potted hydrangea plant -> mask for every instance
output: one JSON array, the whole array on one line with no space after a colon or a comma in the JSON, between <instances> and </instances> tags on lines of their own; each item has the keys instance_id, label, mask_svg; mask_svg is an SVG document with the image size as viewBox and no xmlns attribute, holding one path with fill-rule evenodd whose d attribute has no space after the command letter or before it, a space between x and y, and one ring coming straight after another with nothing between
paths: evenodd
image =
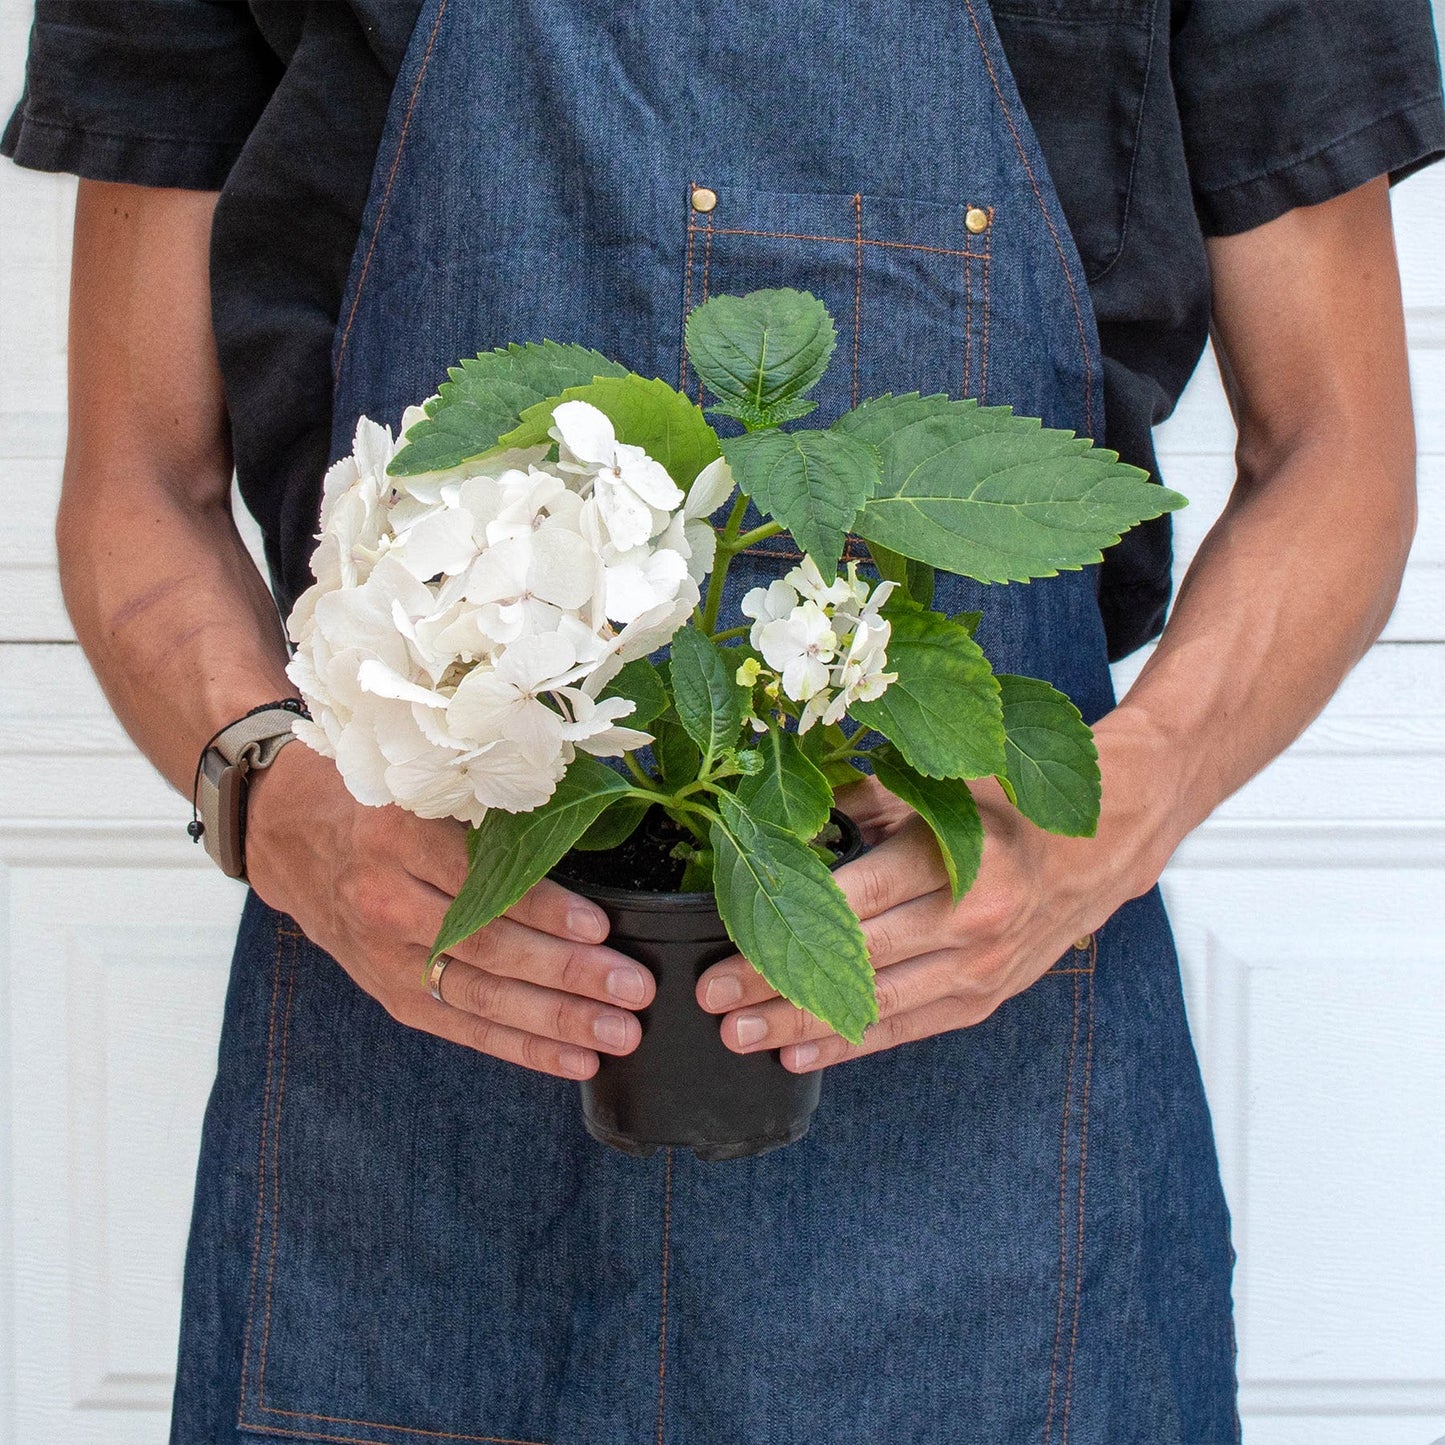
<instances>
[{"instance_id":1,"label":"potted hydrangea plant","mask_svg":"<svg viewBox=\"0 0 1445 1445\"><path fill-rule=\"evenodd\" d=\"M801 1136L818 1101L821 1074L791 1075L773 1053L734 1055L693 996L700 971L736 949L783 995L855 1043L878 1012L864 933L829 870L859 844L833 793L870 771L933 829L957 901L975 878L984 837L968 781L994 776L1020 811L1043 829L1087 836L1098 820L1099 774L1090 731L1068 699L1042 680L996 675L973 635L978 618L933 611L934 568L993 582L1043 577L1091 563L1130 526L1184 503L1110 452L1002 408L920 394L869 398L826 427L800 426L835 347L835 327L823 304L803 291L773 290L709 299L686 322L688 359L714 399L706 413L684 394L578 345L517 344L459 363L437 394L402 417L402 438L362 417L353 452L326 475L313 585L291 614L292 674L315 719L296 723L302 739L333 759L360 801L468 822L470 872L435 941L433 959L494 920L548 873L599 901L613 921L609 944L649 965L659 985L638 1048L582 1084L584 1122L595 1136L635 1154L684 1143L711 1159L754 1153ZM803 557L780 575L761 573L750 551L786 531ZM871 565L843 559L850 535L865 542ZM739 558L760 585L729 588Z\"/></svg>"}]
</instances>

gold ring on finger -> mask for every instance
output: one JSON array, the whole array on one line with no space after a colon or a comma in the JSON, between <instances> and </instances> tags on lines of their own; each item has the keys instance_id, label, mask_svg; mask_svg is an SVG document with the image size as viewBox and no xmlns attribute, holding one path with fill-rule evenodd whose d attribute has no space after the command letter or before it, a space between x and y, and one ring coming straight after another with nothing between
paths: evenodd
<instances>
[{"instance_id":1,"label":"gold ring on finger","mask_svg":"<svg viewBox=\"0 0 1445 1445\"><path fill-rule=\"evenodd\" d=\"M451 955L441 954L430 966L426 980L427 987L432 996L440 1002L445 1002L441 993L441 983L443 974L451 959Z\"/></svg>"}]
</instances>

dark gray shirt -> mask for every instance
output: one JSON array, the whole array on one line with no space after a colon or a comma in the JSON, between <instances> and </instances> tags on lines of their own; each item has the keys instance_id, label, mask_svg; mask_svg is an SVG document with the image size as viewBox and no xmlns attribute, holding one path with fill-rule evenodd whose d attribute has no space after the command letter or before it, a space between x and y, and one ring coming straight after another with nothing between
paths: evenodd
<instances>
[{"instance_id":1,"label":"dark gray shirt","mask_svg":"<svg viewBox=\"0 0 1445 1445\"><path fill-rule=\"evenodd\" d=\"M1246 231L1298 206L1322 202L1386 172L1395 181L1445 152L1439 57L1428 0L993 0L994 17L1087 269L1106 363L1106 444L1157 475L1151 429L1169 415L1203 352L1211 298L1203 238ZM391 89L418 10L418 0L38 0L24 93L0 144L21 165L113 181L220 191L211 251L214 315L241 486L279 573L283 545L309 551L330 435L330 342ZM1131 532L1100 568L1100 602L1115 658L1159 632L1169 594L1170 536L1166 518ZM290 576L304 571L304 558L287 557Z\"/></svg>"}]
</instances>

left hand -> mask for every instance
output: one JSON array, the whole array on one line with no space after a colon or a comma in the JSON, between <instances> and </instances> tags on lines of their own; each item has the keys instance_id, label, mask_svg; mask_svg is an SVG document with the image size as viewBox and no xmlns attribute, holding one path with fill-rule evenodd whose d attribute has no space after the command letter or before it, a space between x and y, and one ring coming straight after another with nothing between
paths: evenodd
<instances>
[{"instance_id":1,"label":"left hand","mask_svg":"<svg viewBox=\"0 0 1445 1445\"><path fill-rule=\"evenodd\" d=\"M837 870L835 878L862 921L876 977L879 1016L858 1046L851 1045L818 1019L779 996L745 959L737 955L712 966L699 979L696 998L706 1011L725 1014L720 1031L727 1046L742 1054L777 1048L784 1067L801 1073L953 1029L979 1024L1009 998L1031 986L1073 944L1099 927L1123 901L1153 884L1140 879L1133 860L1139 849L1123 844L1116 834L1139 824L1137 795L1131 805L1126 769L1106 770L1104 796L1112 800L1093 839L1063 838L1043 832L1018 813L992 779L972 785L986 837L978 878L963 900L955 907L937 845L925 822L870 780L859 814L865 833L880 839L866 855ZM845 795L839 805L854 813Z\"/></svg>"}]
</instances>

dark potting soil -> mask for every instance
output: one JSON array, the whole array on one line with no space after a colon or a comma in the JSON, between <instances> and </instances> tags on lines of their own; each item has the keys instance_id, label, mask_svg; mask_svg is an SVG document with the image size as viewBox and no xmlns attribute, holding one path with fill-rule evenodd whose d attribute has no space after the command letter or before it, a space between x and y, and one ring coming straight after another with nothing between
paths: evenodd
<instances>
[{"instance_id":1,"label":"dark potting soil","mask_svg":"<svg viewBox=\"0 0 1445 1445\"><path fill-rule=\"evenodd\" d=\"M696 845L691 835L659 809L653 808L624 843L606 850L570 850L555 867L553 875L585 884L635 892L678 892L686 869L686 856L672 856L681 844ZM829 822L817 841L836 853L857 848L857 840L847 840L837 824Z\"/></svg>"},{"instance_id":2,"label":"dark potting soil","mask_svg":"<svg viewBox=\"0 0 1445 1445\"><path fill-rule=\"evenodd\" d=\"M678 844L693 842L691 836L663 812L653 809L622 845L601 850L571 850L556 867L553 873L587 884L638 892L677 892L686 867L686 858L671 856Z\"/></svg>"}]
</instances>

